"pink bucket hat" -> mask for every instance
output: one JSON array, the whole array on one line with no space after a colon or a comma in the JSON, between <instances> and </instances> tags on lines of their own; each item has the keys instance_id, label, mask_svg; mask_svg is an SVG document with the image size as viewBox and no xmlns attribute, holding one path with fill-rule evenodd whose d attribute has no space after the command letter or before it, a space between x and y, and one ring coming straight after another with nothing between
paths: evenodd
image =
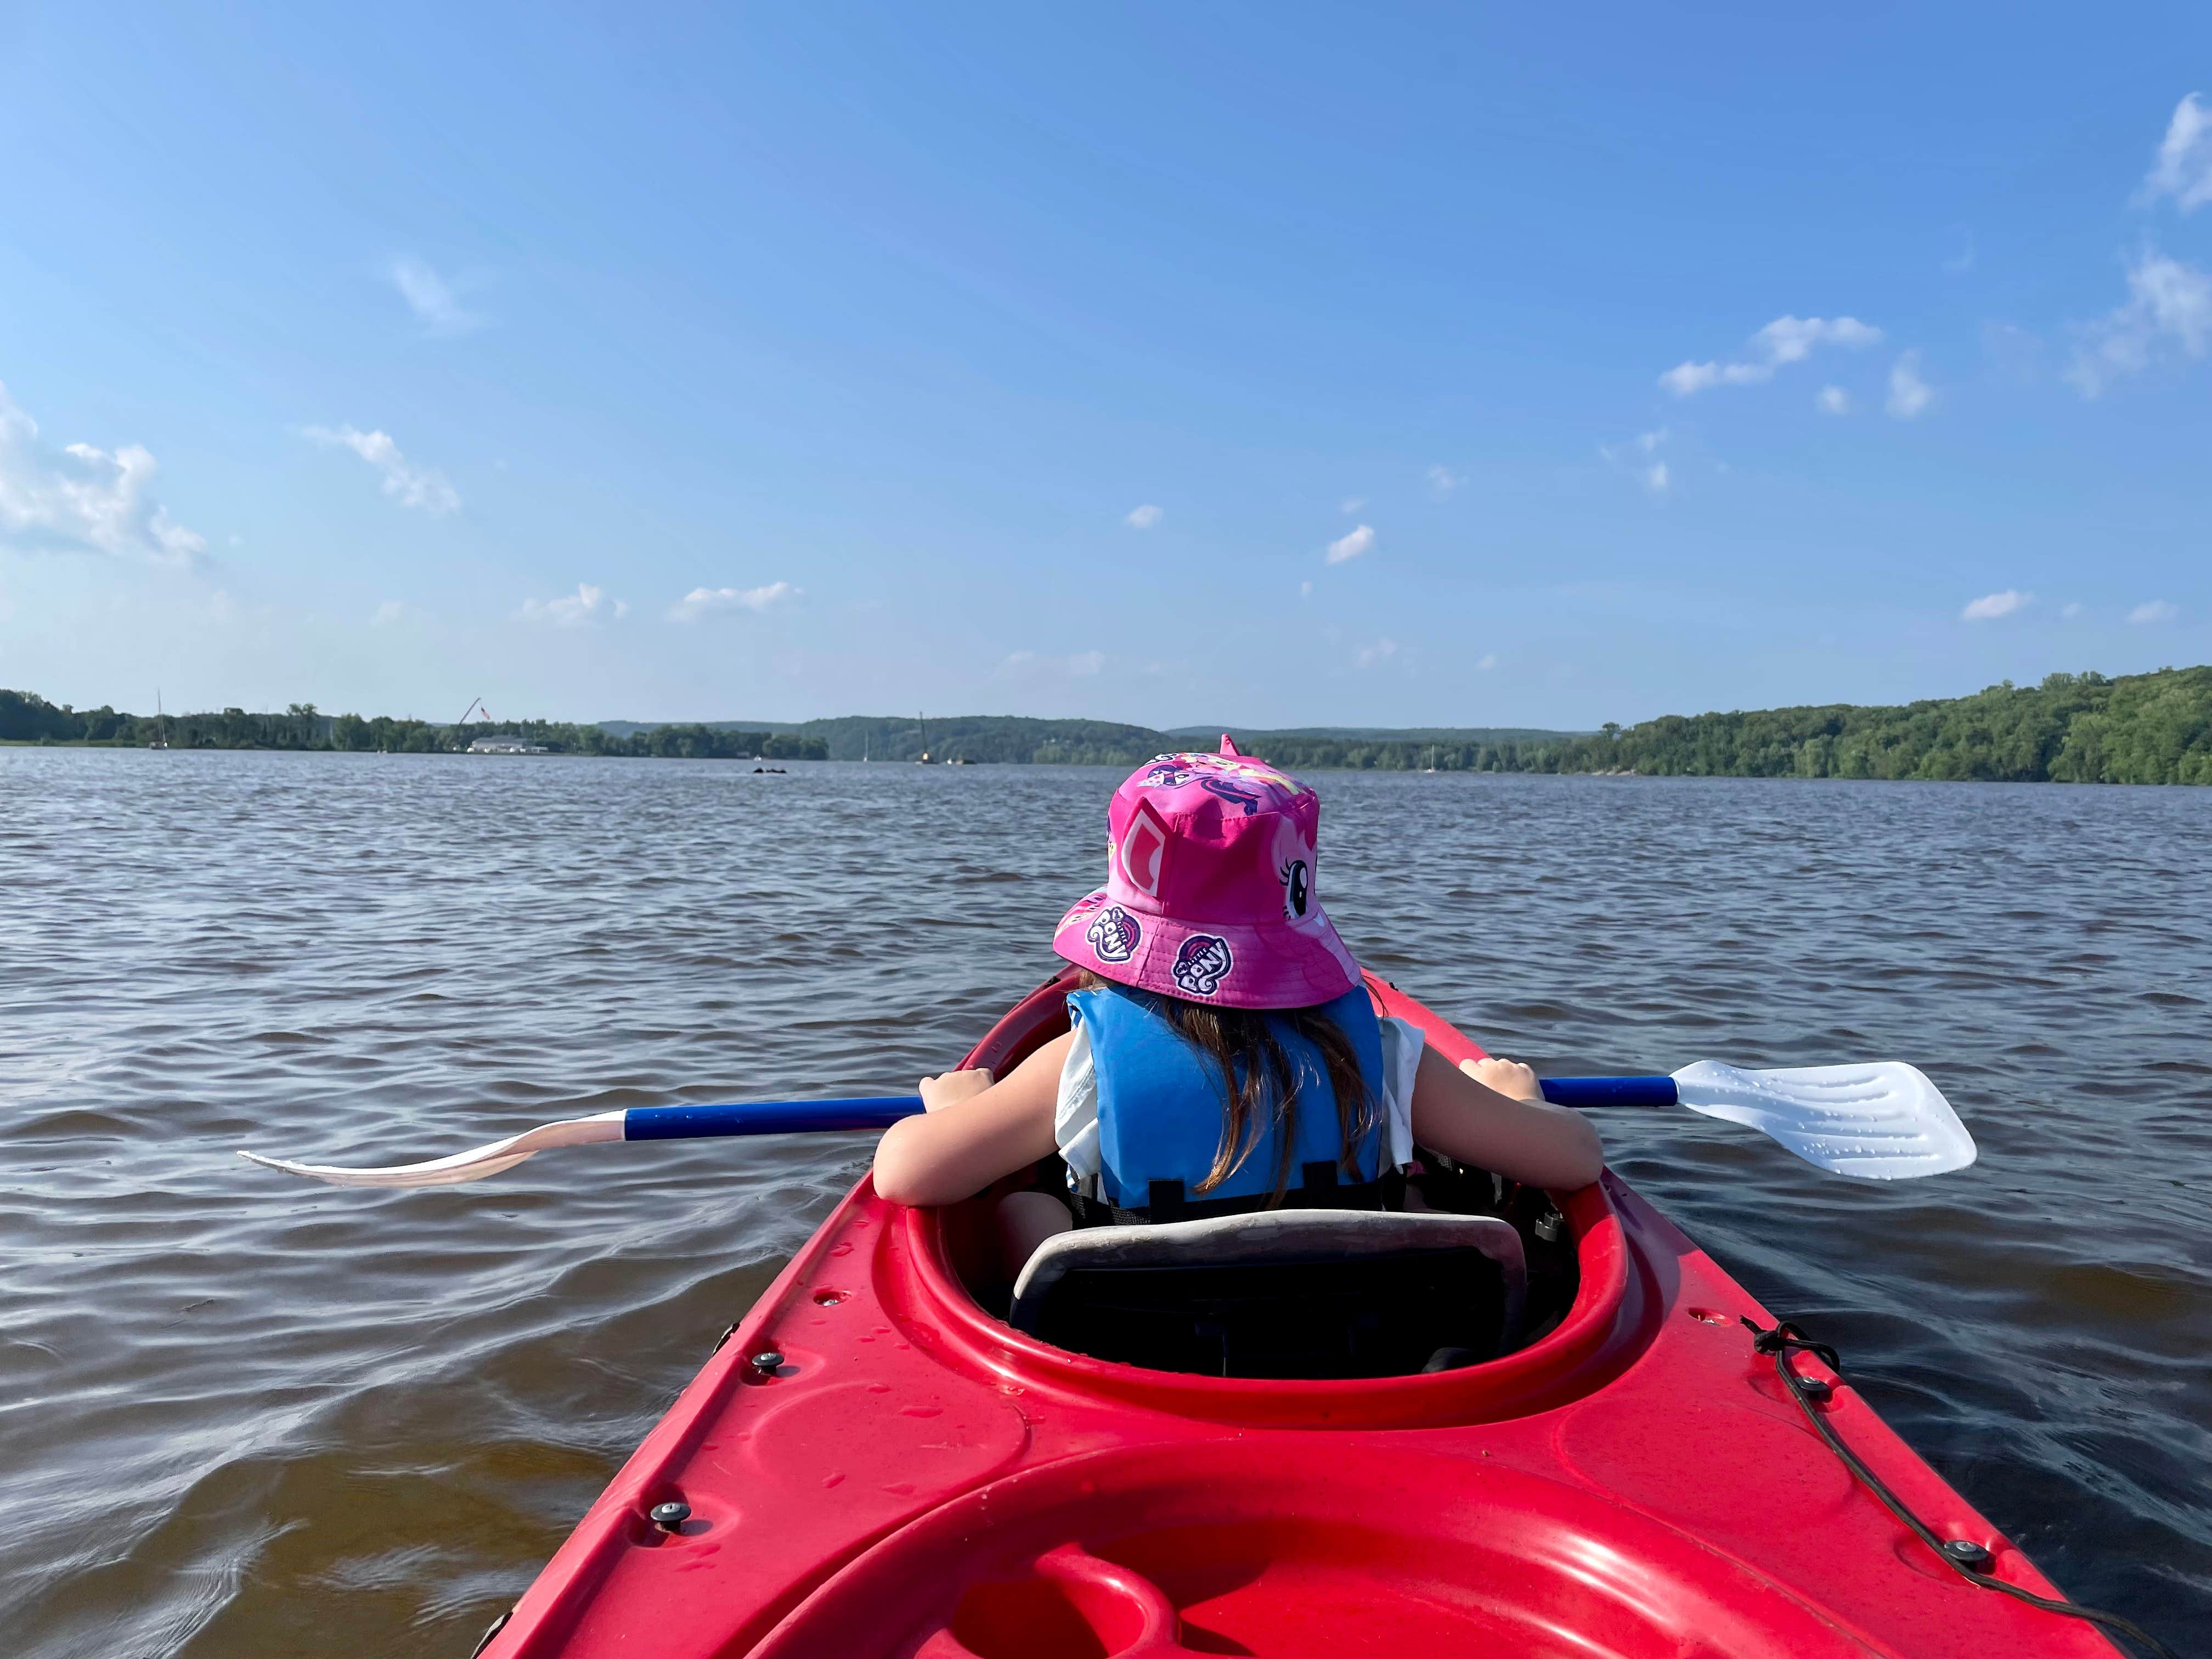
<instances>
[{"instance_id":1,"label":"pink bucket hat","mask_svg":"<svg viewBox=\"0 0 2212 1659\"><path fill-rule=\"evenodd\" d=\"M1134 772L1116 791L1110 804L1108 884L1074 904L1057 926L1053 948L1062 957L1113 981L1188 1000L1254 1009L1302 1008L1333 1000L1361 981L1358 969L1316 901L1315 877L1319 800L1310 787L1258 760L1242 756L1224 735L1220 754L1179 753L1162 756Z\"/></svg>"}]
</instances>

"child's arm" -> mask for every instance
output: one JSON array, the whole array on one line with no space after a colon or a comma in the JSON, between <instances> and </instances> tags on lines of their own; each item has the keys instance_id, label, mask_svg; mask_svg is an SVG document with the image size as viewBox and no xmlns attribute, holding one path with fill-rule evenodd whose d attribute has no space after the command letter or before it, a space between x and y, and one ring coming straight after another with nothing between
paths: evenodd
<instances>
[{"instance_id":1,"label":"child's arm","mask_svg":"<svg viewBox=\"0 0 2212 1659\"><path fill-rule=\"evenodd\" d=\"M884 1133L875 1155L872 1179L878 1194L893 1202L919 1206L945 1205L964 1198L1055 1151L1054 1114L1061 1066L1073 1039L1072 1032L1044 1045L995 1084L983 1072L956 1073L922 1080L926 1115L901 1120Z\"/></svg>"},{"instance_id":2,"label":"child's arm","mask_svg":"<svg viewBox=\"0 0 2212 1659\"><path fill-rule=\"evenodd\" d=\"M1597 1133L1578 1113L1543 1102L1533 1070L1508 1060L1484 1060L1458 1070L1433 1047L1424 1047L1416 1077L1412 1116L1414 1139L1463 1162L1522 1182L1555 1190L1573 1190L1595 1181L1603 1167L1603 1152Z\"/></svg>"}]
</instances>

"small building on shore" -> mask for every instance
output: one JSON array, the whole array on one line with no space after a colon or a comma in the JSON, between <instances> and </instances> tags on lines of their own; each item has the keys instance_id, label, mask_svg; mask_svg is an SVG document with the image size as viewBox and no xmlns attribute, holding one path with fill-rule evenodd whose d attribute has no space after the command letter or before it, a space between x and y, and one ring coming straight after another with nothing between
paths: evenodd
<instances>
[{"instance_id":1,"label":"small building on shore","mask_svg":"<svg viewBox=\"0 0 2212 1659\"><path fill-rule=\"evenodd\" d=\"M521 738L506 735L481 737L471 742L465 752L471 754L544 754L551 752L545 745L532 744Z\"/></svg>"}]
</instances>

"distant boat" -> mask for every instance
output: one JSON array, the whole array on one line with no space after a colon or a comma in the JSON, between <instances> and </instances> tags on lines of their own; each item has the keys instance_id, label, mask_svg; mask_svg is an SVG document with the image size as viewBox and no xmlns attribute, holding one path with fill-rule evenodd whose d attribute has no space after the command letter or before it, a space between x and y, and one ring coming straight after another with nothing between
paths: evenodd
<instances>
[{"instance_id":1,"label":"distant boat","mask_svg":"<svg viewBox=\"0 0 2212 1659\"><path fill-rule=\"evenodd\" d=\"M472 755L542 755L550 752L546 746L532 743L520 737L499 735L477 738L470 743L465 752Z\"/></svg>"},{"instance_id":2,"label":"distant boat","mask_svg":"<svg viewBox=\"0 0 2212 1659\"><path fill-rule=\"evenodd\" d=\"M148 745L149 749L166 750L171 747L166 738L165 715L162 711L161 693L157 687L157 732L155 739Z\"/></svg>"}]
</instances>

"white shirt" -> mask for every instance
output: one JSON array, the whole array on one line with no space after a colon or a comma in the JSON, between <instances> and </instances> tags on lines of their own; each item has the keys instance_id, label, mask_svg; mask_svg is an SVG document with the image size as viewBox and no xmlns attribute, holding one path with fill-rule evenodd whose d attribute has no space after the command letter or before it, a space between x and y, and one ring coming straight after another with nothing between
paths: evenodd
<instances>
[{"instance_id":1,"label":"white shirt","mask_svg":"<svg viewBox=\"0 0 2212 1659\"><path fill-rule=\"evenodd\" d=\"M1060 1078L1055 1103L1055 1141L1067 1166L1070 1189L1096 1198L1101 1170L1097 1083L1088 1024L1079 1020ZM1386 1169L1401 1169L1412 1160L1413 1149L1411 1114L1416 1073L1425 1040L1419 1027L1396 1018L1378 1018L1382 1062L1382 1118Z\"/></svg>"}]
</instances>

